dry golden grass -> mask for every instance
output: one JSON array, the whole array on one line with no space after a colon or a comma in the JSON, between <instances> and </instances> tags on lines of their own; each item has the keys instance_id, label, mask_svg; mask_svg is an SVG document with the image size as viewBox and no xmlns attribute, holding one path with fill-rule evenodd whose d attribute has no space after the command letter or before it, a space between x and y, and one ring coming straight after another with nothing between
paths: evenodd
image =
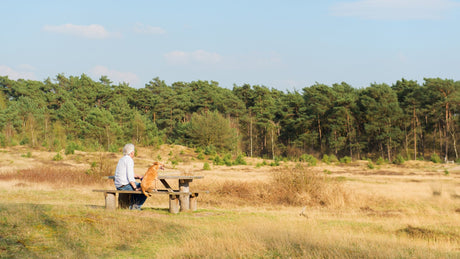
<instances>
[{"instance_id":1,"label":"dry golden grass","mask_svg":"<svg viewBox=\"0 0 460 259\"><path fill-rule=\"evenodd\" d=\"M27 183L40 183L51 184L58 187L72 186L77 185L102 184L103 180L102 175L98 173L94 173L91 171L84 171L70 168L54 167L38 167L40 168L23 169L16 172L11 172L0 174L0 181L5 181L14 180L21 181L24 185Z\"/></svg>"},{"instance_id":2,"label":"dry golden grass","mask_svg":"<svg viewBox=\"0 0 460 259\"><path fill-rule=\"evenodd\" d=\"M0 151L0 257L76 258L135 258L139 257L156 258L408 258L460 258L460 174L457 165L441 165L428 162L407 162L402 166L384 165L371 171L363 160L346 165L320 165L312 167L294 163L283 163L278 167L255 167L260 160L254 159L246 166L213 166L211 171L202 170L203 160L196 159L193 152L184 148L164 145L158 150L140 148L135 159L137 173L141 175L154 160L168 161L171 157L182 159L179 165L168 164L168 172L176 171L206 176L190 184L192 188L211 190L211 194L200 194L197 212L172 215L167 212L168 199L157 194L148 199L142 212L123 210L111 212L103 210L104 200L100 193L93 193L91 189L114 188L111 180L101 180L101 175L111 174L120 154L75 152L58 162L50 161L55 154L39 150L31 150L32 157L23 157L29 151L21 147Z\"/></svg>"}]
</instances>

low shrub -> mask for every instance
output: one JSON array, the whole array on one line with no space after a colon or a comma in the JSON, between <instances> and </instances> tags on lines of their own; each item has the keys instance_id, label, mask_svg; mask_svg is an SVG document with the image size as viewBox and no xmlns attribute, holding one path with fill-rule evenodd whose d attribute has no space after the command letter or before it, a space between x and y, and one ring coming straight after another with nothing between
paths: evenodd
<instances>
[{"instance_id":1,"label":"low shrub","mask_svg":"<svg viewBox=\"0 0 460 259\"><path fill-rule=\"evenodd\" d=\"M204 150L204 154L207 155L213 155L217 154L216 148L214 146L210 145L211 146L206 146Z\"/></svg>"},{"instance_id":2,"label":"low shrub","mask_svg":"<svg viewBox=\"0 0 460 259\"><path fill-rule=\"evenodd\" d=\"M434 163L442 163L442 161L438 154L434 153L433 153L430 158L430 162L431 161Z\"/></svg>"},{"instance_id":3,"label":"low shrub","mask_svg":"<svg viewBox=\"0 0 460 259\"><path fill-rule=\"evenodd\" d=\"M351 157L347 156L345 156L341 158L340 161L342 163L346 164L351 163L352 160Z\"/></svg>"},{"instance_id":4,"label":"low shrub","mask_svg":"<svg viewBox=\"0 0 460 259\"><path fill-rule=\"evenodd\" d=\"M210 163L205 162L203 165L203 170L211 170L211 168L209 164Z\"/></svg>"},{"instance_id":5,"label":"low shrub","mask_svg":"<svg viewBox=\"0 0 460 259\"><path fill-rule=\"evenodd\" d=\"M329 156L326 154L324 154L322 160L320 160L324 163L328 164L329 166L330 162L331 164Z\"/></svg>"},{"instance_id":6,"label":"low shrub","mask_svg":"<svg viewBox=\"0 0 460 259\"><path fill-rule=\"evenodd\" d=\"M373 161L369 161L367 165L369 169L374 169L375 167L373 163L371 162Z\"/></svg>"},{"instance_id":7,"label":"low shrub","mask_svg":"<svg viewBox=\"0 0 460 259\"><path fill-rule=\"evenodd\" d=\"M236 158L233 163L235 165L245 165L247 164L244 158L244 155L243 154L239 154Z\"/></svg>"},{"instance_id":8,"label":"low shrub","mask_svg":"<svg viewBox=\"0 0 460 259\"><path fill-rule=\"evenodd\" d=\"M232 166L233 164L233 162L230 154L226 154L228 155L225 155L223 159L223 163L227 166Z\"/></svg>"},{"instance_id":9,"label":"low shrub","mask_svg":"<svg viewBox=\"0 0 460 259\"><path fill-rule=\"evenodd\" d=\"M21 155L21 157L30 158L32 157L32 153L30 151L25 154Z\"/></svg>"},{"instance_id":10,"label":"low shrub","mask_svg":"<svg viewBox=\"0 0 460 259\"><path fill-rule=\"evenodd\" d=\"M317 159L313 156L308 154L304 154L300 157L300 161L305 162L306 162L310 165L308 166L316 166L317 164Z\"/></svg>"},{"instance_id":11,"label":"low shrub","mask_svg":"<svg viewBox=\"0 0 460 259\"><path fill-rule=\"evenodd\" d=\"M385 162L385 160L381 157L379 157L376 162L377 165L383 165Z\"/></svg>"},{"instance_id":12,"label":"low shrub","mask_svg":"<svg viewBox=\"0 0 460 259\"><path fill-rule=\"evenodd\" d=\"M405 161L405 160L402 155L397 155L395 159L393 160L393 164L400 165L404 163Z\"/></svg>"},{"instance_id":13,"label":"low shrub","mask_svg":"<svg viewBox=\"0 0 460 259\"><path fill-rule=\"evenodd\" d=\"M74 142L69 142L65 148L65 155L74 154L75 152L75 150L82 150L82 147L76 143Z\"/></svg>"},{"instance_id":14,"label":"low shrub","mask_svg":"<svg viewBox=\"0 0 460 259\"><path fill-rule=\"evenodd\" d=\"M339 161L337 157L335 156L337 155L332 154L330 155L329 156L329 160L331 163L335 163Z\"/></svg>"},{"instance_id":15,"label":"low shrub","mask_svg":"<svg viewBox=\"0 0 460 259\"><path fill-rule=\"evenodd\" d=\"M59 161L63 159L63 158L60 153L58 153L51 159L54 161Z\"/></svg>"}]
</instances>

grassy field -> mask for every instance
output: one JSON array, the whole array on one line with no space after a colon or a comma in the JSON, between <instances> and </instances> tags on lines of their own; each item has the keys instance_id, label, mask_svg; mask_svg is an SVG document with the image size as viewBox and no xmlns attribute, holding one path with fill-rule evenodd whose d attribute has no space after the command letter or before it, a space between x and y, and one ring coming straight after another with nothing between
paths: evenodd
<instances>
[{"instance_id":1,"label":"grassy field","mask_svg":"<svg viewBox=\"0 0 460 259\"><path fill-rule=\"evenodd\" d=\"M255 166L263 161L248 158L245 166L213 166L210 161L197 159L193 151L182 147L165 145L158 149L140 149L135 159L136 173L142 174L153 161L159 160L168 163L167 172L180 172L186 174L205 175L204 179L192 182L191 187L210 190L210 194L199 196L198 211L173 215L168 213L168 198L157 194L148 199L142 211L117 210L106 212L102 194L92 192L93 189L114 188L109 180L102 180L100 176L112 174L120 154L77 152L58 161L52 161L56 153L18 147L0 150L0 258L7 258L207 258L460 258L460 167L455 164L436 164L429 162L409 161L401 165L380 165L371 170L366 161L356 161L349 164L319 164L313 167L293 162L283 162L278 166ZM202 170L204 162L211 164L211 170Z\"/></svg>"}]
</instances>

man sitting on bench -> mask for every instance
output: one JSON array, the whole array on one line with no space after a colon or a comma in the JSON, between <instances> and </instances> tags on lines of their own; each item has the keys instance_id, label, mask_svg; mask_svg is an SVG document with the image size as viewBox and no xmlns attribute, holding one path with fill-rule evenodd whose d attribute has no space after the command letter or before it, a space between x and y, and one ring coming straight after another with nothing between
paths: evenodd
<instances>
[{"instance_id":1,"label":"man sitting on bench","mask_svg":"<svg viewBox=\"0 0 460 259\"><path fill-rule=\"evenodd\" d=\"M126 144L123 149L123 157L119 161L116 168L115 174L115 178L114 182L117 190L123 190L136 191L140 190L140 183L136 183L135 179L141 179L141 177L134 174L134 163L133 158L135 153L134 144ZM131 197L129 209L134 210L141 210L141 207L144 203L147 197L142 194L132 194Z\"/></svg>"}]
</instances>

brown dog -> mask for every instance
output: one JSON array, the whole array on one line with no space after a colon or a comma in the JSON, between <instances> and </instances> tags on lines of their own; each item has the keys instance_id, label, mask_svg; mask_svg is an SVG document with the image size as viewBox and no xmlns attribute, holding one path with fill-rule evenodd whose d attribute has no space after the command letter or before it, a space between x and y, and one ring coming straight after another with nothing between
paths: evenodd
<instances>
[{"instance_id":1,"label":"brown dog","mask_svg":"<svg viewBox=\"0 0 460 259\"><path fill-rule=\"evenodd\" d=\"M157 181L158 171L159 169L164 170L163 164L159 162L154 162L152 166L148 169L143 178L141 182L141 187L142 191L145 196L151 196L150 192L158 190L157 189L157 184L156 186Z\"/></svg>"}]
</instances>

